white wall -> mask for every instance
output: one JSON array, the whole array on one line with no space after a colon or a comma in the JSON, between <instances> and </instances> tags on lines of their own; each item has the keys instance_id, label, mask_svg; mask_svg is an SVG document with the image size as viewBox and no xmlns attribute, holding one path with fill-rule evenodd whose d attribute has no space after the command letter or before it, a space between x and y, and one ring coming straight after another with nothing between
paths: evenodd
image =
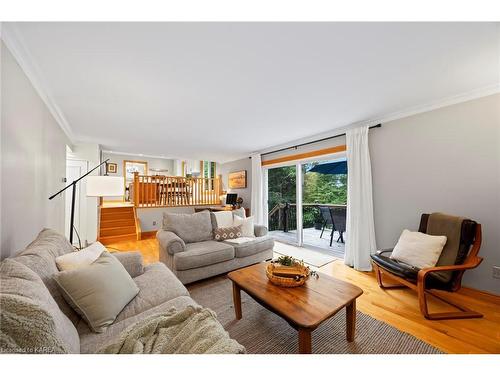
<instances>
[{"instance_id":1,"label":"white wall","mask_svg":"<svg viewBox=\"0 0 500 375\"><path fill-rule=\"evenodd\" d=\"M156 174L163 175L172 175L174 168L174 160L170 159L156 158L144 157L140 157L136 155L130 155L110 153L103 152L102 156L103 160L110 159L109 162L117 164L117 174L110 173L109 176L123 176L123 160L131 160L144 161L148 163L148 169L167 169L169 172L160 172L148 171L148 174L152 175Z\"/></svg>"},{"instance_id":2,"label":"white wall","mask_svg":"<svg viewBox=\"0 0 500 375\"><path fill-rule=\"evenodd\" d=\"M483 244L479 255L485 259L478 269L465 272L464 284L483 290L500 293L500 280L492 278L492 266L500 264L500 94L497 94L383 124L382 128L370 132L370 147L373 174L375 223L377 244L379 248L392 247L404 228L417 230L421 213L439 211L468 217L481 223L483 228Z\"/></svg>"},{"instance_id":3,"label":"white wall","mask_svg":"<svg viewBox=\"0 0 500 375\"><path fill-rule=\"evenodd\" d=\"M251 159L247 158L238 160L227 163L221 164L217 172L222 176L222 180L223 190L232 193L236 193L238 196L243 198L243 207L247 208L251 208L251 190L252 178ZM232 172L240 171L245 169L247 172L247 188L243 189L229 189L228 180L228 175Z\"/></svg>"},{"instance_id":4,"label":"white wall","mask_svg":"<svg viewBox=\"0 0 500 375\"><path fill-rule=\"evenodd\" d=\"M48 197L64 186L66 158L66 145L69 141L11 54L2 42L1 47L1 169L1 258L7 257L18 252L31 242L43 227L49 227L64 233L64 195L49 201Z\"/></svg>"}]
</instances>

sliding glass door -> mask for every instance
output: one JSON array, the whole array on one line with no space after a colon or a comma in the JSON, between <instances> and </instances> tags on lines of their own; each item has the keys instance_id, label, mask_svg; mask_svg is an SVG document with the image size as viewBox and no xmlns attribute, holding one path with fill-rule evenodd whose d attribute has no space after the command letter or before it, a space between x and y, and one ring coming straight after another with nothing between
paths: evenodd
<instances>
[{"instance_id":1,"label":"sliding glass door","mask_svg":"<svg viewBox=\"0 0 500 375\"><path fill-rule=\"evenodd\" d=\"M297 231L297 173L295 165L272 168L267 170L267 197L268 227L271 236L280 241L294 244L298 244Z\"/></svg>"},{"instance_id":2,"label":"sliding glass door","mask_svg":"<svg viewBox=\"0 0 500 375\"><path fill-rule=\"evenodd\" d=\"M271 236L278 241L325 250L340 257L344 252L346 211L347 195L347 164L345 159L316 160L304 162L298 162L294 164L266 169L267 191L268 226Z\"/></svg>"},{"instance_id":3,"label":"sliding glass door","mask_svg":"<svg viewBox=\"0 0 500 375\"><path fill-rule=\"evenodd\" d=\"M302 178L301 192L302 202L302 245L324 249L336 254L338 256L343 255L345 243L346 208L347 198L347 163L345 159L334 159L330 160L314 161L301 164Z\"/></svg>"}]
</instances>

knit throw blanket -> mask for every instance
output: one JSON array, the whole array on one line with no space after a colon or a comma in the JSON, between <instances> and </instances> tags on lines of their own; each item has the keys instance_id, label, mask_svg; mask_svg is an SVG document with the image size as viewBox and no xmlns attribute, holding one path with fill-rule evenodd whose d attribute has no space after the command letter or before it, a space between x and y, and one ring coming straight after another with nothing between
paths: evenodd
<instances>
[{"instance_id":1,"label":"knit throw blanket","mask_svg":"<svg viewBox=\"0 0 500 375\"><path fill-rule=\"evenodd\" d=\"M0 353L44 354L61 353L66 353L66 350L62 342L58 339L55 327L55 323L49 313L42 308L25 297L13 295L2 294L0 297Z\"/></svg>"},{"instance_id":2,"label":"knit throw blanket","mask_svg":"<svg viewBox=\"0 0 500 375\"><path fill-rule=\"evenodd\" d=\"M214 312L206 308L189 306L181 312L172 309L165 313L150 316L144 320L136 323L122 332L117 341L103 348L98 352L106 354L234 354L245 353L245 348L230 337L218 321Z\"/></svg>"}]
</instances>

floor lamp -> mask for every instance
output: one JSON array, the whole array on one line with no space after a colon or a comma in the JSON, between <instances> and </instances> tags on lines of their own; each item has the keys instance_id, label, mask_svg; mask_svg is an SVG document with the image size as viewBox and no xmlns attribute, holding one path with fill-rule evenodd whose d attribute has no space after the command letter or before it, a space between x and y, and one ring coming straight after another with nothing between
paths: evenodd
<instances>
[{"instance_id":1,"label":"floor lamp","mask_svg":"<svg viewBox=\"0 0 500 375\"><path fill-rule=\"evenodd\" d=\"M74 181L56 193L49 197L49 200L51 200L71 187L72 189L71 211L70 218L70 236L69 240L72 245L73 243L74 219L76 192L76 186L78 182L88 176L90 181L91 180L95 181L92 185L87 184L87 196L108 196L123 195L124 188L123 183L123 177L98 176L89 176L95 170L108 163L109 159L106 160ZM110 193L112 194L98 195L89 195L89 188L91 189L90 193L96 194L99 192ZM112 182L107 180L109 179L113 180ZM112 184L112 189L109 188ZM118 179L120 183L117 184ZM105 187L108 187L107 191Z\"/></svg>"}]
</instances>

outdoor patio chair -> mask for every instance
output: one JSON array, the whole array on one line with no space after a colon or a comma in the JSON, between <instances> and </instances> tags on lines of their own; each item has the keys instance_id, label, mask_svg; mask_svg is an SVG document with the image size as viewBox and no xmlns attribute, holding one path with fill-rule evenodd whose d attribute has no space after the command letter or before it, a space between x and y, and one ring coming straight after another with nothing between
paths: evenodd
<instances>
[{"instance_id":1,"label":"outdoor patio chair","mask_svg":"<svg viewBox=\"0 0 500 375\"><path fill-rule=\"evenodd\" d=\"M319 206L319 207L323 220L322 230L320 236L321 239L325 229L328 225L332 225L332 229L330 237L330 246L332 246L334 231L340 232L337 241L338 242L344 243L343 234L346 228L346 209L341 207L337 207Z\"/></svg>"},{"instance_id":2,"label":"outdoor patio chair","mask_svg":"<svg viewBox=\"0 0 500 375\"><path fill-rule=\"evenodd\" d=\"M330 214L332 218L334 228L339 234L337 241L338 242L344 243L343 233L346 231L346 208L344 207L330 207Z\"/></svg>"},{"instance_id":3,"label":"outdoor patio chair","mask_svg":"<svg viewBox=\"0 0 500 375\"><path fill-rule=\"evenodd\" d=\"M432 214L436 224L439 219L437 230L434 223L432 227L428 226L430 214L422 214L418 232L435 235L447 235L447 242L435 267L420 269L395 260L389 257L392 249L379 251L371 256L379 286L384 289L393 288L409 287L417 292L421 312L425 318L433 320L448 319L479 318L484 315L459 305L450 300L449 296L437 291L457 292L461 287L461 282L463 274L466 270L475 268L481 263L482 258L477 256L481 245L481 225L472 220L441 214ZM427 304L427 295L431 295L459 310L454 311L435 313L430 313ZM397 285L386 285L383 281L383 276L397 282Z\"/></svg>"}]
</instances>

